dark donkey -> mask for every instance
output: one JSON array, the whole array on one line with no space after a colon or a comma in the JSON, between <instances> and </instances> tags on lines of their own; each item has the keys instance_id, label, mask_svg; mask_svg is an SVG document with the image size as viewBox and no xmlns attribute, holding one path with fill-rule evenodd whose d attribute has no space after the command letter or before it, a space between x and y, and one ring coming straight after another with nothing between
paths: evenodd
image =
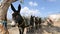
<instances>
[{"instance_id":1,"label":"dark donkey","mask_svg":"<svg viewBox=\"0 0 60 34\"><path fill-rule=\"evenodd\" d=\"M31 28L31 32L34 32L34 18L36 17L31 15L30 20L30 24L32 27Z\"/></svg>"},{"instance_id":2,"label":"dark donkey","mask_svg":"<svg viewBox=\"0 0 60 34\"><path fill-rule=\"evenodd\" d=\"M38 17L35 17L35 25L36 29L38 29L39 19Z\"/></svg>"},{"instance_id":3,"label":"dark donkey","mask_svg":"<svg viewBox=\"0 0 60 34\"><path fill-rule=\"evenodd\" d=\"M21 6L19 3L18 10L15 9L11 3L11 8L14 12L12 15L12 17L15 23L18 23L19 32L21 32L18 34L23 34L25 26L24 20L20 14Z\"/></svg>"}]
</instances>

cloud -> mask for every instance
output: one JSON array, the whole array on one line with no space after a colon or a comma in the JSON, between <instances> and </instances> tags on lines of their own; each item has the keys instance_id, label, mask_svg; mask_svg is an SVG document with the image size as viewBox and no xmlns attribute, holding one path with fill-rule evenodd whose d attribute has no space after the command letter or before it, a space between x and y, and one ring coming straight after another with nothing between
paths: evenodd
<instances>
[{"instance_id":1,"label":"cloud","mask_svg":"<svg viewBox=\"0 0 60 34\"><path fill-rule=\"evenodd\" d=\"M22 8L20 13L22 16L29 17L32 15L35 16L39 16L40 18L40 14L39 10L35 9L36 10L30 9L27 7L23 7L25 8ZM12 19L12 15L13 11L10 9L9 9L7 14L7 18L10 19ZM9 6L9 8L10 8L10 7Z\"/></svg>"},{"instance_id":2,"label":"cloud","mask_svg":"<svg viewBox=\"0 0 60 34\"><path fill-rule=\"evenodd\" d=\"M21 9L21 15L23 16L27 16L27 17L32 15L35 16L39 16L40 14L39 10L36 9L36 10L29 9L28 7L25 7Z\"/></svg>"},{"instance_id":3,"label":"cloud","mask_svg":"<svg viewBox=\"0 0 60 34\"><path fill-rule=\"evenodd\" d=\"M31 2L33 1L29 2L29 5L32 6L37 6L39 5L35 2Z\"/></svg>"}]
</instances>

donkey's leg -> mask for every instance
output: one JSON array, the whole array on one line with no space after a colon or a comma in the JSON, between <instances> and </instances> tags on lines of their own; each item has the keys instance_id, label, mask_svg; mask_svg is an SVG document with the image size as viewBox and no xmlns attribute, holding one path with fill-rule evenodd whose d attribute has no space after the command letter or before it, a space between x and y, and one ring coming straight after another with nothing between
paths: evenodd
<instances>
[{"instance_id":1,"label":"donkey's leg","mask_svg":"<svg viewBox=\"0 0 60 34\"><path fill-rule=\"evenodd\" d=\"M23 29L20 29L20 27L18 27L19 29L19 34L22 34L21 30Z\"/></svg>"},{"instance_id":2,"label":"donkey's leg","mask_svg":"<svg viewBox=\"0 0 60 34\"><path fill-rule=\"evenodd\" d=\"M37 23L35 26L37 30Z\"/></svg>"},{"instance_id":3,"label":"donkey's leg","mask_svg":"<svg viewBox=\"0 0 60 34\"><path fill-rule=\"evenodd\" d=\"M19 29L19 34L23 34L24 32L24 28L20 27L18 27Z\"/></svg>"},{"instance_id":4,"label":"donkey's leg","mask_svg":"<svg viewBox=\"0 0 60 34\"><path fill-rule=\"evenodd\" d=\"M19 25L18 26L19 30L19 34L21 34L21 29Z\"/></svg>"},{"instance_id":5,"label":"donkey's leg","mask_svg":"<svg viewBox=\"0 0 60 34\"><path fill-rule=\"evenodd\" d=\"M21 29L19 29L19 34L21 34Z\"/></svg>"},{"instance_id":6,"label":"donkey's leg","mask_svg":"<svg viewBox=\"0 0 60 34\"><path fill-rule=\"evenodd\" d=\"M22 27L22 34L24 34L24 29L26 28Z\"/></svg>"}]
</instances>

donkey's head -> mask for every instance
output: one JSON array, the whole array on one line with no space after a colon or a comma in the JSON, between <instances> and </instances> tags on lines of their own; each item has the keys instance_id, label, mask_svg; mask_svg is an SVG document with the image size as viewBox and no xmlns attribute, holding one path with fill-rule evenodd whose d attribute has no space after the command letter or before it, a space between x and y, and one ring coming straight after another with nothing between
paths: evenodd
<instances>
[{"instance_id":1,"label":"donkey's head","mask_svg":"<svg viewBox=\"0 0 60 34\"><path fill-rule=\"evenodd\" d=\"M12 18L14 23L11 24L13 24L17 22L17 20L18 22L21 16L20 13L21 7L21 5L19 3L18 9L17 11L11 3L11 8L13 11Z\"/></svg>"},{"instance_id":2,"label":"donkey's head","mask_svg":"<svg viewBox=\"0 0 60 34\"><path fill-rule=\"evenodd\" d=\"M36 17L31 15L30 20L30 22L34 22L34 18Z\"/></svg>"},{"instance_id":3,"label":"donkey's head","mask_svg":"<svg viewBox=\"0 0 60 34\"><path fill-rule=\"evenodd\" d=\"M11 3L11 9L12 9L14 13L12 15L13 20L14 19L19 15L20 15L20 13L21 7L19 3L18 9L17 11Z\"/></svg>"}]
</instances>

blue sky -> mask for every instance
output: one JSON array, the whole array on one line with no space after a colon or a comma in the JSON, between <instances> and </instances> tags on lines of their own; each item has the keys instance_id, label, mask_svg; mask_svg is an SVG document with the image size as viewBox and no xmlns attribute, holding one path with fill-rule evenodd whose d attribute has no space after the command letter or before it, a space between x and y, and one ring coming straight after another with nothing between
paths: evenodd
<instances>
[{"instance_id":1,"label":"blue sky","mask_svg":"<svg viewBox=\"0 0 60 34\"><path fill-rule=\"evenodd\" d=\"M16 10L17 10L19 4L21 4L22 9L21 10L21 15L24 16L28 16L32 15L40 17L45 17L51 14L59 14L60 12L60 0L24 0L24 3L20 3L19 1L14 2L13 4ZM8 14L7 18L8 16L9 19L13 17L11 15L12 13L14 11L12 11L10 7L9 6Z\"/></svg>"}]
</instances>

